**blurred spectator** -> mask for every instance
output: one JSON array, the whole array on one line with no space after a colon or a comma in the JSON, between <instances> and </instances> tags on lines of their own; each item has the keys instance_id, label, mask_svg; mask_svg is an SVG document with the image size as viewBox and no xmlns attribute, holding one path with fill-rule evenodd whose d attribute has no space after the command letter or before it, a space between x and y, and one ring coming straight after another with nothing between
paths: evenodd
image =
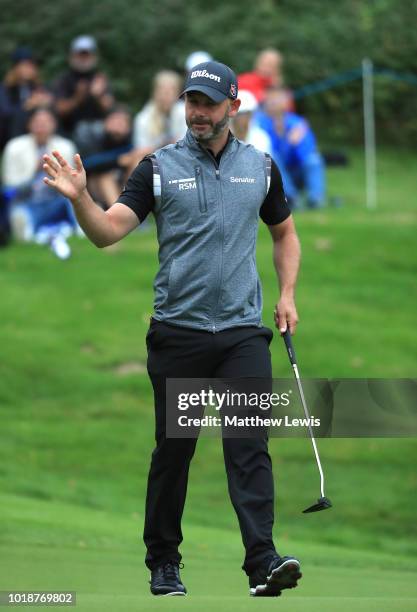
<instances>
[{"instance_id":1,"label":"blurred spectator","mask_svg":"<svg viewBox=\"0 0 417 612\"><path fill-rule=\"evenodd\" d=\"M177 99L181 91L182 79L178 73L168 70L163 70L156 74L153 81L152 98L136 116L134 120L134 129L133 140L135 147L152 151L167 144L175 142L184 136L187 128L184 116L184 102Z\"/></svg>"},{"instance_id":2,"label":"blurred spectator","mask_svg":"<svg viewBox=\"0 0 417 612\"><path fill-rule=\"evenodd\" d=\"M73 139L82 152L84 147L88 147L89 140L102 130L102 121L106 113L114 104L114 99L111 92L107 76L98 69L98 51L95 39L91 36L84 35L76 38L71 42L69 57L69 70L60 76L54 84L54 91L56 99L56 111L60 119L60 127L63 134L68 137Z\"/></svg>"},{"instance_id":3,"label":"blurred spectator","mask_svg":"<svg viewBox=\"0 0 417 612\"><path fill-rule=\"evenodd\" d=\"M9 129L9 122L10 104L4 86L0 82L0 153L8 139Z\"/></svg>"},{"instance_id":4,"label":"blurred spectator","mask_svg":"<svg viewBox=\"0 0 417 612\"><path fill-rule=\"evenodd\" d=\"M256 124L253 119L253 116L258 107L258 103L254 95L250 91L241 90L238 94L241 103L237 114L233 120L232 125L232 130L236 137L244 142L248 143L265 152L272 154L272 147L271 140L267 132Z\"/></svg>"},{"instance_id":5,"label":"blurred spectator","mask_svg":"<svg viewBox=\"0 0 417 612\"><path fill-rule=\"evenodd\" d=\"M163 70L156 74L153 81L151 98L140 112L134 117L133 138L134 150L120 160L130 174L141 159L158 148L177 141L185 135L187 128L185 120L184 102L178 99L181 92L182 79L178 73L168 70Z\"/></svg>"},{"instance_id":6,"label":"blurred spectator","mask_svg":"<svg viewBox=\"0 0 417 612\"><path fill-rule=\"evenodd\" d=\"M212 56L207 52L203 50L198 51L194 51L186 58L185 65L185 69L186 73L190 72L193 67L200 63L211 61L213 60Z\"/></svg>"},{"instance_id":7,"label":"blurred spectator","mask_svg":"<svg viewBox=\"0 0 417 612\"><path fill-rule=\"evenodd\" d=\"M13 65L6 74L3 82L0 86L0 142L1 148L11 138L25 133L28 115L31 110L38 106L51 104L53 95L42 85L38 66L31 49L27 47L17 47L11 57Z\"/></svg>"},{"instance_id":8,"label":"blurred spectator","mask_svg":"<svg viewBox=\"0 0 417 612\"><path fill-rule=\"evenodd\" d=\"M117 105L108 112L103 124L103 131L92 143L92 154L83 160L87 173L88 187L95 195L97 200L103 203L106 209L116 202L122 187L128 178L125 171L120 163L120 157L132 150L132 125L131 116L128 108L122 105Z\"/></svg>"},{"instance_id":9,"label":"blurred spectator","mask_svg":"<svg viewBox=\"0 0 417 612\"><path fill-rule=\"evenodd\" d=\"M64 224L66 232L70 228L77 229L78 225L70 203L66 198L50 189L43 181L44 174L42 157L45 153L49 154L57 148L71 164L75 150L73 143L55 134L56 120L52 111L46 107L33 110L28 122L28 134L12 138L5 147L2 163L2 173L3 189L9 204L9 217L13 236L19 240L29 241L37 239L45 226L50 226L49 236L51 240L51 245L58 256L68 257L69 248L60 232Z\"/></svg>"},{"instance_id":10,"label":"blurred spectator","mask_svg":"<svg viewBox=\"0 0 417 612\"><path fill-rule=\"evenodd\" d=\"M282 68L283 59L281 54L278 50L271 48L267 48L260 52L256 57L253 71L238 75L238 84L239 90L247 90L254 94L258 102L263 102L267 88L273 86L282 86L283 83Z\"/></svg>"},{"instance_id":11,"label":"blurred spectator","mask_svg":"<svg viewBox=\"0 0 417 612\"><path fill-rule=\"evenodd\" d=\"M273 48L266 48L257 55L253 71L238 75L238 84L239 90L247 90L254 94L259 104L264 102L266 91L269 87L283 87L284 83L283 72L283 56L279 51ZM294 100L290 91L288 92L287 102L288 106L286 110L291 111L295 110Z\"/></svg>"},{"instance_id":12,"label":"blurred spectator","mask_svg":"<svg viewBox=\"0 0 417 612\"><path fill-rule=\"evenodd\" d=\"M286 196L293 207L297 207L299 203L300 190L304 190L308 207L317 208L323 205L325 194L325 181L323 160L318 150L315 136L309 124L303 117L285 110L288 106L287 91L276 86L267 90L263 112L258 112L256 118L259 126L269 133L273 148L272 155L280 170L282 175Z\"/></svg>"},{"instance_id":13,"label":"blurred spectator","mask_svg":"<svg viewBox=\"0 0 417 612\"><path fill-rule=\"evenodd\" d=\"M0 248L5 246L9 243L10 237L10 226L8 216L7 203L3 193L0 190Z\"/></svg>"}]
</instances>

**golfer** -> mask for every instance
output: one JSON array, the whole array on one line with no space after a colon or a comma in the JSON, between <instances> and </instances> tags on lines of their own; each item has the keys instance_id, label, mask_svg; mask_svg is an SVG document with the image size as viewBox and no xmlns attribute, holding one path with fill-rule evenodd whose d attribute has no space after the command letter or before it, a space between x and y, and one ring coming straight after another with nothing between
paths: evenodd
<instances>
[{"instance_id":1,"label":"golfer","mask_svg":"<svg viewBox=\"0 0 417 612\"><path fill-rule=\"evenodd\" d=\"M229 122L237 113L240 105L236 75L227 65L212 61L196 65L188 75L183 93L188 130L183 140L160 149L139 163L115 204L105 212L95 204L86 188L86 176L80 156L75 154L75 168L71 167L58 151L44 156L45 182L71 200L78 222L91 241L98 247L110 246L132 231L152 211L156 221L159 246L159 269L154 284L155 293L154 312L147 335L148 369L155 396L156 444L152 456L147 489L144 540L147 550L145 562L151 573L151 592L155 595L184 595L186 591L179 574L181 557L179 546L182 541L181 521L186 495L189 465L195 450L196 439L166 438L166 378L214 378L273 377L269 347L273 334L261 321L262 299L255 258L258 218L268 225L272 238L274 263L279 281L280 296L274 312L274 323L282 333L288 327L293 334L297 323L294 291L299 264L300 249L291 214L286 202L279 170L266 154L236 139L229 130ZM238 518L245 554L242 568L249 577L250 594L254 596L278 596L283 589L295 587L301 575L299 561L293 557L279 555L273 543L274 499L273 475L266 437L223 438L223 450L230 497Z\"/></svg>"}]
</instances>

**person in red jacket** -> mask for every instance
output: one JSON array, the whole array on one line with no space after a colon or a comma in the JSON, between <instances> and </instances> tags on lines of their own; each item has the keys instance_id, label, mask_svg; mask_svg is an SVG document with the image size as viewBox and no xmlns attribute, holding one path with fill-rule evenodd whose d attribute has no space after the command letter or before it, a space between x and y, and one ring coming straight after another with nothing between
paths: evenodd
<instances>
[{"instance_id":1,"label":"person in red jacket","mask_svg":"<svg viewBox=\"0 0 417 612\"><path fill-rule=\"evenodd\" d=\"M284 82L283 73L283 56L279 51L273 48L266 48L259 53L256 57L253 71L244 73L238 75L238 85L240 90L246 90L252 93L261 105L264 101L266 90L271 87L283 87ZM291 92L288 89L288 106L287 111L294 112L295 108L294 100Z\"/></svg>"}]
</instances>

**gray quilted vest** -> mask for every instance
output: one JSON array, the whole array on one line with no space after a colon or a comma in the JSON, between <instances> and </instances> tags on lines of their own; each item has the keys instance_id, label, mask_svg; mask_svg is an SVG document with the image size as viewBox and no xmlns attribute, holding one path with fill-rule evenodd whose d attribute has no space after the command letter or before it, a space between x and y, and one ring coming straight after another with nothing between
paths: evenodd
<instances>
[{"instance_id":1,"label":"gray quilted vest","mask_svg":"<svg viewBox=\"0 0 417 612\"><path fill-rule=\"evenodd\" d=\"M185 139L157 150L152 157L154 177L155 215L159 248L159 269L154 284L155 298L153 315L155 319L181 326L215 332L236 326L261 326L262 296L260 283L256 268L256 243L260 208L269 189L270 175L270 158L252 146L243 143L231 135L218 165L210 153L199 145L188 129Z\"/></svg>"}]
</instances>

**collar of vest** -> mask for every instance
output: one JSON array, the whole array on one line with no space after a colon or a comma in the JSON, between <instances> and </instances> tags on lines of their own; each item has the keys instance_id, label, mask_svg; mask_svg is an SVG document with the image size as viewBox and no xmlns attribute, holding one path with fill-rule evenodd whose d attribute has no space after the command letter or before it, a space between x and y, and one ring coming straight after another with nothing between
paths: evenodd
<instances>
[{"instance_id":1,"label":"collar of vest","mask_svg":"<svg viewBox=\"0 0 417 612\"><path fill-rule=\"evenodd\" d=\"M184 138L183 142L187 147L191 149L200 157L208 155L208 152L197 142L190 129L188 129ZM229 135L228 140L223 150L222 157L231 152L234 151L238 144L238 142L234 135L229 130Z\"/></svg>"}]
</instances>

